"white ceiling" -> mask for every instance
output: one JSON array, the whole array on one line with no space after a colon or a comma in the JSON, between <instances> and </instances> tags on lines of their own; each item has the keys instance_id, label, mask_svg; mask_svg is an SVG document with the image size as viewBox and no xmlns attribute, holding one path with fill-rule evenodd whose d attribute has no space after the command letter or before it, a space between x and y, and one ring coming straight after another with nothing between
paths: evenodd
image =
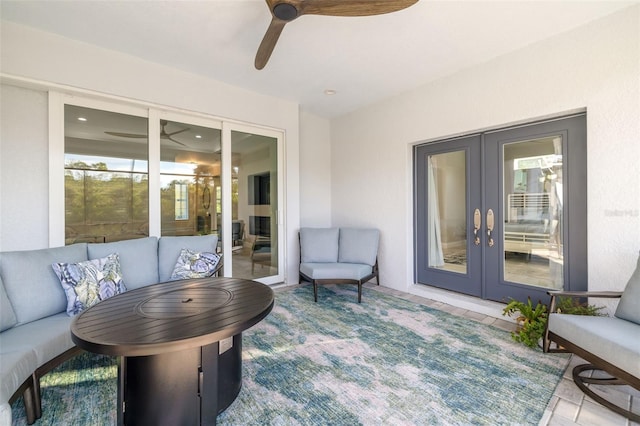
<instances>
[{"instance_id":1,"label":"white ceiling","mask_svg":"<svg viewBox=\"0 0 640 426\"><path fill-rule=\"evenodd\" d=\"M347 17L304 16L286 26L267 66L259 72L253 65L255 54L271 19L266 3L262 0L160 1L23 1L1 0L0 12L1 18L191 72L258 92L298 102L303 110L329 118L338 116L552 36L569 30L638 2L605 0L595 1L561 0L533 1L441 1L421 0L412 7L392 14L368 17ZM324 94L325 89L333 89L338 93L330 97Z\"/></svg>"}]
</instances>

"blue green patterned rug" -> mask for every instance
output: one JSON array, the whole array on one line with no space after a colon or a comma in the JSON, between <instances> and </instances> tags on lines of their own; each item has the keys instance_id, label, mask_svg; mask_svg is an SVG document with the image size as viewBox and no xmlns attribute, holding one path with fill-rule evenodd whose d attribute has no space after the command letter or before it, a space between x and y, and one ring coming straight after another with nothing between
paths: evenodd
<instances>
[{"instance_id":1,"label":"blue green patterned rug","mask_svg":"<svg viewBox=\"0 0 640 426\"><path fill-rule=\"evenodd\" d=\"M277 292L275 308L266 319L243 334L243 387L236 401L218 417L218 425L397 425L538 424L568 361L567 356L546 354L513 342L505 331L372 290L365 290L362 304L358 304L355 286L332 286L319 288L319 302L314 304L311 285ZM36 425L114 425L117 393L115 359L87 353L68 361L43 378L43 416ZM13 406L14 425L26 424L20 399Z\"/></svg>"}]
</instances>

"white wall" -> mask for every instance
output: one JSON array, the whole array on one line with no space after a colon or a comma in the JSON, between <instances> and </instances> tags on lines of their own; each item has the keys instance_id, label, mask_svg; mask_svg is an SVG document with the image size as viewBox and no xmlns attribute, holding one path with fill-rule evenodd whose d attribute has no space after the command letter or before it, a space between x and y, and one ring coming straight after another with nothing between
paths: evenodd
<instances>
[{"instance_id":1,"label":"white wall","mask_svg":"<svg viewBox=\"0 0 640 426\"><path fill-rule=\"evenodd\" d=\"M46 247L48 243L48 148L43 144L48 138L47 113L47 93L2 85L0 92L0 201L0 250L18 250L36 247Z\"/></svg>"},{"instance_id":2,"label":"white wall","mask_svg":"<svg viewBox=\"0 0 640 426\"><path fill-rule=\"evenodd\" d=\"M331 167L330 122L326 119L301 111L300 116L300 205L300 226L305 227L331 227Z\"/></svg>"},{"instance_id":3,"label":"white wall","mask_svg":"<svg viewBox=\"0 0 640 426\"><path fill-rule=\"evenodd\" d=\"M136 100L158 104L283 130L285 134L286 154L286 181L287 257L296 260L288 263L286 275L297 283L299 208L299 124L298 103L262 95L174 69L23 26L3 21L1 31L0 68L4 76L14 76L73 87ZM0 249L6 250L47 247L48 243L43 237L49 233L46 212L48 204L48 166L41 157L59 154L48 152L48 134L31 129L28 120L29 106L3 99L0 182L0 195L3 201L0 222ZM42 114L42 95L33 94L28 104L36 106L34 112ZM23 176L29 179L33 192L24 192L13 189L18 183L22 184ZM37 166L25 169L25 162L33 155ZM17 119L11 119L15 103ZM35 225L35 230L23 232L27 227ZM38 200L38 208L33 208L34 200Z\"/></svg>"},{"instance_id":4,"label":"white wall","mask_svg":"<svg viewBox=\"0 0 640 426\"><path fill-rule=\"evenodd\" d=\"M640 248L640 34L640 6L633 7L574 30L439 80L420 88L332 121L332 221L335 226L355 224L378 226L381 230L380 269L383 286L419 293L425 286L413 285L412 212L412 178L411 147L415 143L586 108L588 124L588 212L589 289L622 289L634 269Z\"/></svg>"}]
</instances>

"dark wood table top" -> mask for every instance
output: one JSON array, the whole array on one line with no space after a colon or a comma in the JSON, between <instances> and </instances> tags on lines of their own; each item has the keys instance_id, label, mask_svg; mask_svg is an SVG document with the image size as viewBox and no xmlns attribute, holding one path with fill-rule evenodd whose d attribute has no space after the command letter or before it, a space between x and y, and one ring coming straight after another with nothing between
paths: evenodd
<instances>
[{"instance_id":1,"label":"dark wood table top","mask_svg":"<svg viewBox=\"0 0 640 426\"><path fill-rule=\"evenodd\" d=\"M241 279L212 277L208 278L166 282L128 291L98 303L75 317L71 326L72 339L77 346L88 351L109 355L130 356L146 356L204 346L238 334L256 324L269 314L274 304L274 295L271 288L258 282Z\"/></svg>"}]
</instances>

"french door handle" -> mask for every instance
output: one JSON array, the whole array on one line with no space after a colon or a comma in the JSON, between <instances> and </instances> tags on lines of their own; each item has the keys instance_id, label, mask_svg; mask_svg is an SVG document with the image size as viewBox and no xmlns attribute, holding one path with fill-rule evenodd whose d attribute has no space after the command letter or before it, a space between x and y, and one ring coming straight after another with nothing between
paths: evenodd
<instances>
[{"instance_id":1,"label":"french door handle","mask_svg":"<svg viewBox=\"0 0 640 426\"><path fill-rule=\"evenodd\" d=\"M492 209L488 209L487 214L486 220L487 232L487 236L488 238L487 243L489 247L493 247L494 243L494 241L492 237L492 233L494 229L495 222L494 221L494 214Z\"/></svg>"},{"instance_id":2,"label":"french door handle","mask_svg":"<svg viewBox=\"0 0 640 426\"><path fill-rule=\"evenodd\" d=\"M481 217L481 213L480 209L476 209L475 208L473 222L474 220L474 243L476 246L480 245L480 234L479 232L481 228L482 222Z\"/></svg>"}]
</instances>

